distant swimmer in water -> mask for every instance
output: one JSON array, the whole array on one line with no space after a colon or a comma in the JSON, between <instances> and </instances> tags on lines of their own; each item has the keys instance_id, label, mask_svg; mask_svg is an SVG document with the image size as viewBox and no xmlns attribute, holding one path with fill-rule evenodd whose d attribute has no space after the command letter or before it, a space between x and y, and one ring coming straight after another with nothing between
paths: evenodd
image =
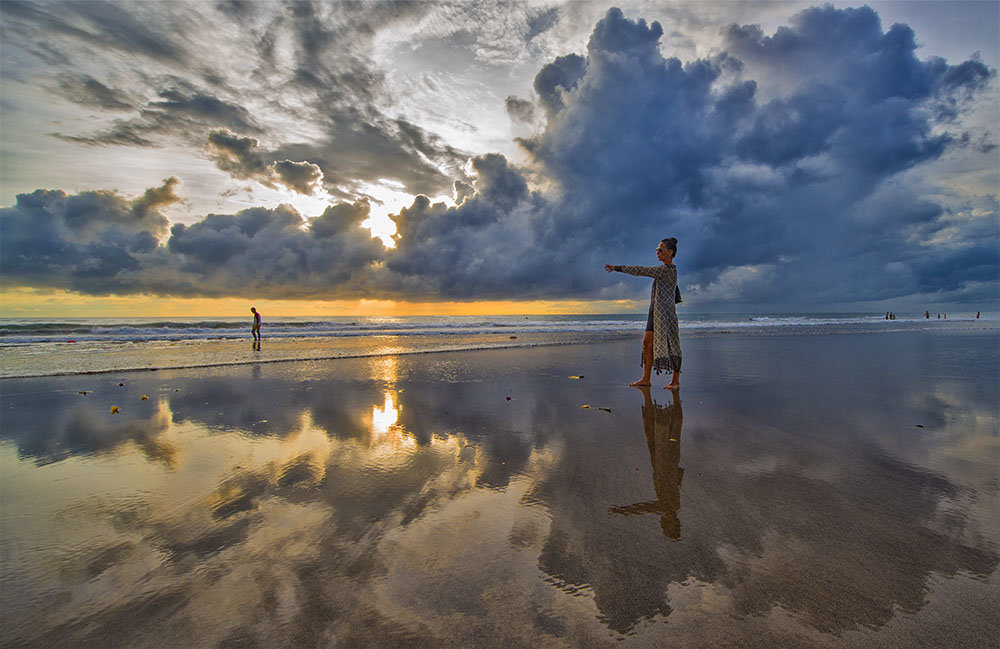
<instances>
[{"instance_id":1,"label":"distant swimmer in water","mask_svg":"<svg viewBox=\"0 0 1000 649\"><path fill-rule=\"evenodd\" d=\"M677 238L668 238L661 241L656 249L657 259L662 262L660 266L636 266L604 265L607 272L617 271L636 276L647 276L653 278L652 294L644 337L642 357L643 377L629 385L635 387L651 385L651 372L654 368L658 374L662 371L672 371L672 380L664 389L679 390L682 355L679 340L679 327L675 304L681 301L677 281L677 269L673 262L677 249Z\"/></svg>"},{"instance_id":2,"label":"distant swimmer in water","mask_svg":"<svg viewBox=\"0 0 1000 649\"><path fill-rule=\"evenodd\" d=\"M255 307L251 307L251 311L254 315L254 320L252 328L252 336L255 341L259 342L261 338L260 334L261 322L261 317L260 313L256 311Z\"/></svg>"}]
</instances>

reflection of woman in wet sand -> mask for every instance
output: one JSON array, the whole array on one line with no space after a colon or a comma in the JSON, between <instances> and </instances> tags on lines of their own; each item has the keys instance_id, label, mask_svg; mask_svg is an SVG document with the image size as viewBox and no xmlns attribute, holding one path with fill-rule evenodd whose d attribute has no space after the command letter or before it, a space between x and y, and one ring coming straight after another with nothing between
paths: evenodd
<instances>
[{"instance_id":1,"label":"reflection of woman in wet sand","mask_svg":"<svg viewBox=\"0 0 1000 649\"><path fill-rule=\"evenodd\" d=\"M661 529L666 537L673 540L680 539L680 524L677 512L680 507L680 489L684 471L679 465L680 455L680 439L683 415L679 393L674 390L672 406L659 406L652 401L649 387L641 387L644 396L643 415L643 426L649 450L657 500L608 508L611 513L626 515L638 515L652 513L661 514Z\"/></svg>"},{"instance_id":2,"label":"reflection of woman in wet sand","mask_svg":"<svg viewBox=\"0 0 1000 649\"><path fill-rule=\"evenodd\" d=\"M679 338L679 329L675 305L679 298L677 287L677 270L673 262L677 249L677 238L669 238L661 241L656 249L657 259L663 263L659 266L630 266L604 265L607 272L615 271L637 276L646 276L654 278L648 318L643 341L643 377L629 385L638 387L651 385L651 372L654 368L658 374L662 371L672 371L672 380L664 389L678 389L680 385L681 353Z\"/></svg>"}]
</instances>

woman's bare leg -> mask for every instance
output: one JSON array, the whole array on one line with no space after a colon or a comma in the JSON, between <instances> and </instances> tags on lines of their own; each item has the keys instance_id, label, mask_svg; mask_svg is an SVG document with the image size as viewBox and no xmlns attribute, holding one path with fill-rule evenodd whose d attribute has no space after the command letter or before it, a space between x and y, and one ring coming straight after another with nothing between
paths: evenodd
<instances>
[{"instance_id":1,"label":"woman's bare leg","mask_svg":"<svg viewBox=\"0 0 1000 649\"><path fill-rule=\"evenodd\" d=\"M677 390L680 386L680 380L679 371L674 371L672 375L672 380L668 385L664 386L664 389Z\"/></svg>"},{"instance_id":2,"label":"woman's bare leg","mask_svg":"<svg viewBox=\"0 0 1000 649\"><path fill-rule=\"evenodd\" d=\"M643 377L639 380L628 384L634 387L651 385L651 374L653 362L653 332L647 330L644 335L642 352L643 356Z\"/></svg>"}]
</instances>

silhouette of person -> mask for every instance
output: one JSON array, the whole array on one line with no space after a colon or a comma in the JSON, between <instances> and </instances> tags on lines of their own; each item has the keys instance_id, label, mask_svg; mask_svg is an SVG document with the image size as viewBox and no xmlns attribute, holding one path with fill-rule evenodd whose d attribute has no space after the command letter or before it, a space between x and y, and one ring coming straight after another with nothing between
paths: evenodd
<instances>
[{"instance_id":1,"label":"silhouette of person","mask_svg":"<svg viewBox=\"0 0 1000 649\"><path fill-rule=\"evenodd\" d=\"M679 466L680 456L680 438L683 421L683 414L678 390L672 392L672 405L662 406L653 402L649 386L639 386L644 398L642 409L644 434L646 438L653 470L654 487L657 499L625 506L614 506L609 508L609 513L625 515L659 514L662 533L670 540L680 539L681 527L678 514L680 506L680 491L684 470Z\"/></svg>"},{"instance_id":2,"label":"silhouette of person","mask_svg":"<svg viewBox=\"0 0 1000 649\"><path fill-rule=\"evenodd\" d=\"M925 319L929 319L929 311L925 311Z\"/></svg>"},{"instance_id":3,"label":"silhouette of person","mask_svg":"<svg viewBox=\"0 0 1000 649\"><path fill-rule=\"evenodd\" d=\"M261 317L260 313L256 311L255 307L251 307L251 311L254 315L254 320L252 328L252 334L254 341L259 342L261 338L260 334L261 322Z\"/></svg>"}]
</instances>

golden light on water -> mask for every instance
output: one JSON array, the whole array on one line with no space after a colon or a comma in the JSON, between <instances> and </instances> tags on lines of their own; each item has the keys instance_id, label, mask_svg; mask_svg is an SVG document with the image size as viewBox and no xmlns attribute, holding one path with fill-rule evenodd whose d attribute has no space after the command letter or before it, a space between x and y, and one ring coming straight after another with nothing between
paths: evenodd
<instances>
[{"instance_id":1,"label":"golden light on water","mask_svg":"<svg viewBox=\"0 0 1000 649\"><path fill-rule=\"evenodd\" d=\"M417 443L415 437L398 425L399 417L401 408L397 404L397 397L387 391L382 405L373 405L371 421L371 436L370 445L368 450L369 460L384 469L393 466L397 466L410 462L409 457L417 450Z\"/></svg>"},{"instance_id":2,"label":"golden light on water","mask_svg":"<svg viewBox=\"0 0 1000 649\"><path fill-rule=\"evenodd\" d=\"M381 462L401 461L405 455L416 448L416 438L398 425L401 408L399 404L400 394L394 390L399 376L397 356L387 355L372 358L369 365L371 379L382 383L384 388L384 399L381 405L377 404L372 407L371 424L371 452L380 457ZM399 451L405 452L397 458ZM391 457L395 457L395 460L386 460Z\"/></svg>"},{"instance_id":3,"label":"golden light on water","mask_svg":"<svg viewBox=\"0 0 1000 649\"><path fill-rule=\"evenodd\" d=\"M388 347L382 347L375 352L383 355L373 357L369 364L370 375L372 380L379 381L390 385L395 383L398 378L398 360L396 356L392 356L393 351ZM389 395L387 392L387 399Z\"/></svg>"},{"instance_id":4,"label":"golden light on water","mask_svg":"<svg viewBox=\"0 0 1000 649\"><path fill-rule=\"evenodd\" d=\"M381 410L378 405L373 407L372 418L372 430L376 440L385 437L393 426L398 422L399 410L395 407L393 398L390 393L386 393L384 403Z\"/></svg>"}]
</instances>

